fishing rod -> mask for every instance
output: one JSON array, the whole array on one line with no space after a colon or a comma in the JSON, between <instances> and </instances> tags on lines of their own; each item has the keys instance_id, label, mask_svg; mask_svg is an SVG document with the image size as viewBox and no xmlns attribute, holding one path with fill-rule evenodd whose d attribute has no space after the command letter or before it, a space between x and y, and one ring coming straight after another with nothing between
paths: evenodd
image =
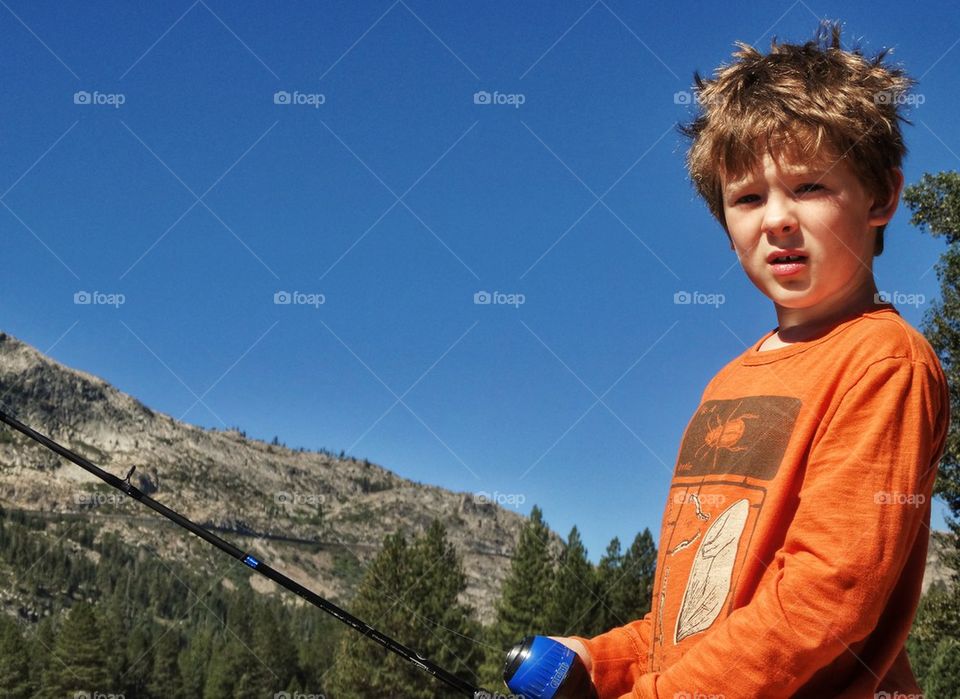
<instances>
[{"instance_id":1,"label":"fishing rod","mask_svg":"<svg viewBox=\"0 0 960 699\"><path fill-rule=\"evenodd\" d=\"M474 699L595 699L597 695L589 674L579 656L561 643L544 636L528 636L514 646L507 654L503 674L504 681L513 693L506 695L477 687L439 666L268 565L251 554L245 552L147 495L129 481L137 467L132 465L125 477L121 479L0 410L0 420L59 455L69 460L113 487L228 554L262 575L302 598L431 675L464 696Z\"/></svg>"},{"instance_id":2,"label":"fishing rod","mask_svg":"<svg viewBox=\"0 0 960 699\"><path fill-rule=\"evenodd\" d=\"M228 554L262 575L321 609L439 680L462 695L476 699L491 699L499 695L473 685L432 662L413 650L393 639L271 567L251 554L243 551L145 494L129 481L137 466L132 466L126 476L122 479L100 468L86 459L0 410L1 421L82 468L125 494Z\"/></svg>"}]
</instances>

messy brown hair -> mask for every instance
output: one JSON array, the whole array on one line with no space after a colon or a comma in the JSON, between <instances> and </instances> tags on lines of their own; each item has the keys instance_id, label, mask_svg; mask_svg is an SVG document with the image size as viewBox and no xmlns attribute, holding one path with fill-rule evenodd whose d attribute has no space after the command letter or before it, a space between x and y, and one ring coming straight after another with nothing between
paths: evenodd
<instances>
[{"instance_id":1,"label":"messy brown hair","mask_svg":"<svg viewBox=\"0 0 960 699\"><path fill-rule=\"evenodd\" d=\"M693 121L678 128L691 140L686 163L693 183L716 219L727 229L723 211L722 182L748 174L762 158L764 148L774 157L780 153L800 162L835 163L844 159L865 189L878 202L886 201L891 193L890 168L899 168L906 153L899 121L909 122L900 111L914 82L899 68L882 64L887 48L871 59L864 58L859 47L844 51L840 44L840 22L821 21L813 39L803 44L777 44L774 36L768 56L739 41L731 64L719 66L712 81L694 73L694 94L699 113ZM884 225L877 228L874 255L882 253Z\"/></svg>"}]
</instances>

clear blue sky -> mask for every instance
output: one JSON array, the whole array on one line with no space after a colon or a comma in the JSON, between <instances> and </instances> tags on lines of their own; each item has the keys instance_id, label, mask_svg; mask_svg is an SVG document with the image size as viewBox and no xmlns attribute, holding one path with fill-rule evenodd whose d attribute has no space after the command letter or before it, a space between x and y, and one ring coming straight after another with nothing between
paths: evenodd
<instances>
[{"instance_id":1,"label":"clear blue sky","mask_svg":"<svg viewBox=\"0 0 960 699\"><path fill-rule=\"evenodd\" d=\"M685 144L673 127L691 113L674 95L689 88L695 68L707 73L728 58L735 39L767 49L771 36L805 41L820 17L843 19L847 44L860 37L869 54L886 45L915 78L924 103L912 110L906 178L960 167L958 79L960 11L955 2L928 2L917 12L893 2L776 2L741 4L598 2L424 2L276 3L211 0L156 3L0 1L0 199L2 328L72 366L98 375L159 411L207 427L241 426L252 436L366 457L410 478L459 491L497 493L526 513L535 502L562 535L577 523L595 560L615 534L626 542L646 526L656 536L679 439L709 377L776 323L772 305L743 277L718 225L695 196L682 168ZM891 293L937 295L934 264L943 245L910 227L903 207L887 230L887 250L877 263L878 286ZM676 305L675 293L724 294L723 305ZM474 304L480 291L499 292L504 303ZM926 304L899 308L917 326ZM99 293L90 304L74 303L77 292ZM477 91L490 92L490 103L474 103ZM943 506L937 505L933 523L942 529ZM295 303L273 302L285 290Z\"/></svg>"}]
</instances>

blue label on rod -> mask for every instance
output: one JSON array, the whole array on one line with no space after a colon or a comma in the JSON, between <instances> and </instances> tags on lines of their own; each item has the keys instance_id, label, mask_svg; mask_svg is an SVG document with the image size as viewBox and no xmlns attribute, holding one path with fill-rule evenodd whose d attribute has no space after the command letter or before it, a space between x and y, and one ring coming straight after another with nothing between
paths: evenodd
<instances>
[{"instance_id":1,"label":"blue label on rod","mask_svg":"<svg viewBox=\"0 0 960 699\"><path fill-rule=\"evenodd\" d=\"M260 562L251 555L246 555L242 562L252 568L257 568Z\"/></svg>"}]
</instances>

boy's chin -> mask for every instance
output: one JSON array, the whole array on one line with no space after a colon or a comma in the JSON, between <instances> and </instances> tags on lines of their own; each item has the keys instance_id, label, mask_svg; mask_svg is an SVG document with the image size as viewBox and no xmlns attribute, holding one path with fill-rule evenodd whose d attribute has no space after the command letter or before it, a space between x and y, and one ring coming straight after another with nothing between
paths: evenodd
<instances>
[{"instance_id":1,"label":"boy's chin","mask_svg":"<svg viewBox=\"0 0 960 699\"><path fill-rule=\"evenodd\" d=\"M775 298L771 298L775 306L779 310L788 310L795 311L808 310L816 307L817 304L811 301L805 302L797 299L783 300Z\"/></svg>"},{"instance_id":2,"label":"boy's chin","mask_svg":"<svg viewBox=\"0 0 960 699\"><path fill-rule=\"evenodd\" d=\"M837 307L844 304L835 299L825 298L821 295L809 291L803 292L785 292L781 291L765 294L773 303L778 312L793 312L802 313L804 317L812 319L821 315L830 315L839 310Z\"/></svg>"},{"instance_id":3,"label":"boy's chin","mask_svg":"<svg viewBox=\"0 0 960 699\"><path fill-rule=\"evenodd\" d=\"M806 308L816 304L818 300L813 294L805 291L768 290L766 294L768 298L776 304L785 308Z\"/></svg>"},{"instance_id":4,"label":"boy's chin","mask_svg":"<svg viewBox=\"0 0 960 699\"><path fill-rule=\"evenodd\" d=\"M759 290L778 307L796 309L807 308L817 303L819 299L811 290L807 284L802 288L787 288L775 282L757 285Z\"/></svg>"},{"instance_id":5,"label":"boy's chin","mask_svg":"<svg viewBox=\"0 0 960 699\"><path fill-rule=\"evenodd\" d=\"M809 290L805 292L785 292L781 291L764 292L774 304L778 314L794 312L797 319L803 318L812 322L817 320L852 315L875 309L881 307L872 300L859 297L847 297L836 295L826 295Z\"/></svg>"}]
</instances>

